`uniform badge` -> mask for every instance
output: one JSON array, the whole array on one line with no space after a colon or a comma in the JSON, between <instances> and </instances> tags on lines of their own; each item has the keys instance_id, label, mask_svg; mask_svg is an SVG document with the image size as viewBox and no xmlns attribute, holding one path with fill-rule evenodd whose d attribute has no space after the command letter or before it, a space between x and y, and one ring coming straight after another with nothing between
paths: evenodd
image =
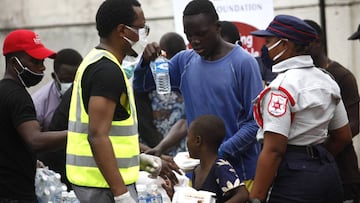
<instances>
[{"instance_id":1,"label":"uniform badge","mask_svg":"<svg viewBox=\"0 0 360 203\"><path fill-rule=\"evenodd\" d=\"M271 92L270 102L269 100L268 108L268 112L272 115L276 117L280 117L280 116L284 115L287 109L287 106L288 98L280 94L272 93Z\"/></svg>"}]
</instances>

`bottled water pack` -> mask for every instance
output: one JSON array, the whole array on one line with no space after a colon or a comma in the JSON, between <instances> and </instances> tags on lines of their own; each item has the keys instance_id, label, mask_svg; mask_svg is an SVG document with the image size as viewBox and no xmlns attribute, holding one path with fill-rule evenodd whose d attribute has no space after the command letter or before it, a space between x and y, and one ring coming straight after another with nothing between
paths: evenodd
<instances>
[{"instance_id":1,"label":"bottled water pack","mask_svg":"<svg viewBox=\"0 0 360 203\"><path fill-rule=\"evenodd\" d=\"M60 181L61 175L45 167L46 168L37 168L35 179L35 192L39 203L80 203L78 199L76 197L73 191L67 192L67 188L65 184Z\"/></svg>"}]
</instances>

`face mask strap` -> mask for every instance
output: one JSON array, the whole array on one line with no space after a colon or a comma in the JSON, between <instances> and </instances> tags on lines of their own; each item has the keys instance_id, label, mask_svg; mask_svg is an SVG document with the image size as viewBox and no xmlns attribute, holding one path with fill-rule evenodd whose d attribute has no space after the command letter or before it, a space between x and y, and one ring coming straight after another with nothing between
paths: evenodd
<instances>
[{"instance_id":1,"label":"face mask strap","mask_svg":"<svg viewBox=\"0 0 360 203\"><path fill-rule=\"evenodd\" d=\"M268 48L268 51L272 50L274 48L279 45L282 40L283 39L279 39L279 40Z\"/></svg>"},{"instance_id":2,"label":"face mask strap","mask_svg":"<svg viewBox=\"0 0 360 203\"><path fill-rule=\"evenodd\" d=\"M51 75L55 82L56 87L60 92L61 88L61 83L56 73L54 72L52 72Z\"/></svg>"},{"instance_id":3,"label":"face mask strap","mask_svg":"<svg viewBox=\"0 0 360 203\"><path fill-rule=\"evenodd\" d=\"M132 46L136 43L137 42L135 42L124 36L123 38Z\"/></svg>"},{"instance_id":4,"label":"face mask strap","mask_svg":"<svg viewBox=\"0 0 360 203\"><path fill-rule=\"evenodd\" d=\"M16 56L14 57L15 59L22 69L22 70L23 71L19 72L16 67L15 70L17 73L18 77L20 81L24 87L28 87L24 81L21 76L22 72L23 74L25 70L25 68L17 57Z\"/></svg>"},{"instance_id":5,"label":"face mask strap","mask_svg":"<svg viewBox=\"0 0 360 203\"><path fill-rule=\"evenodd\" d=\"M16 71L18 75L24 72L25 68L17 57L16 56L14 57L18 64L18 66L19 64L22 69L21 73L20 71L19 73L19 69L18 71L16 67L15 70Z\"/></svg>"},{"instance_id":6,"label":"face mask strap","mask_svg":"<svg viewBox=\"0 0 360 203\"><path fill-rule=\"evenodd\" d=\"M25 67L24 70L26 70L34 75L41 76L45 75L43 74L45 73L37 73L30 70L29 68Z\"/></svg>"},{"instance_id":7,"label":"face mask strap","mask_svg":"<svg viewBox=\"0 0 360 203\"><path fill-rule=\"evenodd\" d=\"M288 39L279 39L279 40L268 48L268 51L272 50L274 48L280 44L281 42L281 41L285 40L283 41L288 41ZM287 50L287 47L286 49L282 51L273 58L272 60L275 61L283 55Z\"/></svg>"},{"instance_id":8,"label":"face mask strap","mask_svg":"<svg viewBox=\"0 0 360 203\"><path fill-rule=\"evenodd\" d=\"M286 49L282 51L273 58L273 61L275 61L283 55L287 50L288 49Z\"/></svg>"},{"instance_id":9,"label":"face mask strap","mask_svg":"<svg viewBox=\"0 0 360 203\"><path fill-rule=\"evenodd\" d=\"M28 74L32 74L30 75L35 76L41 77L40 78L39 82L43 77L44 75L44 73L37 73L32 71L28 68L23 66L23 65L17 57L14 57L18 64L22 69L22 71L20 72L16 69L18 68L14 68L17 73L17 75L20 81L23 85L25 87L29 87L34 85L32 83L28 84L26 83L29 83L27 79L28 78ZM24 76L25 78L25 79L23 78ZM37 81L36 85L38 83Z\"/></svg>"}]
</instances>

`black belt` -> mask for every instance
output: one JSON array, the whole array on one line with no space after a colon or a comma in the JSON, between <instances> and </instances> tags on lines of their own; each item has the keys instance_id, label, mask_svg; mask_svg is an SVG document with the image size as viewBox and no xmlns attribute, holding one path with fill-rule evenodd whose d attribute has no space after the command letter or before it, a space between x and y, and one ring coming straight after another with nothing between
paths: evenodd
<instances>
[{"instance_id":1,"label":"black belt","mask_svg":"<svg viewBox=\"0 0 360 203\"><path fill-rule=\"evenodd\" d=\"M319 155L318 151L315 147L310 145L304 146L291 145L287 145L287 150L285 151L290 152L306 154L313 158L318 157Z\"/></svg>"}]
</instances>

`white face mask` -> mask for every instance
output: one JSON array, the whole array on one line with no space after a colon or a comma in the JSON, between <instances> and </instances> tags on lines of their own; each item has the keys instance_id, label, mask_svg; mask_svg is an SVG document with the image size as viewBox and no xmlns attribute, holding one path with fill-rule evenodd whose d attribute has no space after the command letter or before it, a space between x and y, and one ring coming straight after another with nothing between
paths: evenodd
<instances>
[{"instance_id":1,"label":"white face mask","mask_svg":"<svg viewBox=\"0 0 360 203\"><path fill-rule=\"evenodd\" d=\"M281 39L279 40L268 48L268 51L272 50L274 48L280 44L283 39ZM273 58L271 59L274 61L275 61L283 55L287 49L286 49L282 51Z\"/></svg>"},{"instance_id":2,"label":"white face mask","mask_svg":"<svg viewBox=\"0 0 360 203\"><path fill-rule=\"evenodd\" d=\"M71 87L72 83L60 83L60 94L62 95Z\"/></svg>"},{"instance_id":3,"label":"white face mask","mask_svg":"<svg viewBox=\"0 0 360 203\"><path fill-rule=\"evenodd\" d=\"M136 42L135 42L131 40L126 37L123 38L128 41L131 45L132 50L139 56L141 56L147 44L147 38L148 32L146 28L141 28L137 30L138 36L139 36L139 40ZM127 27L135 32L136 32L135 29L128 26Z\"/></svg>"}]
</instances>

